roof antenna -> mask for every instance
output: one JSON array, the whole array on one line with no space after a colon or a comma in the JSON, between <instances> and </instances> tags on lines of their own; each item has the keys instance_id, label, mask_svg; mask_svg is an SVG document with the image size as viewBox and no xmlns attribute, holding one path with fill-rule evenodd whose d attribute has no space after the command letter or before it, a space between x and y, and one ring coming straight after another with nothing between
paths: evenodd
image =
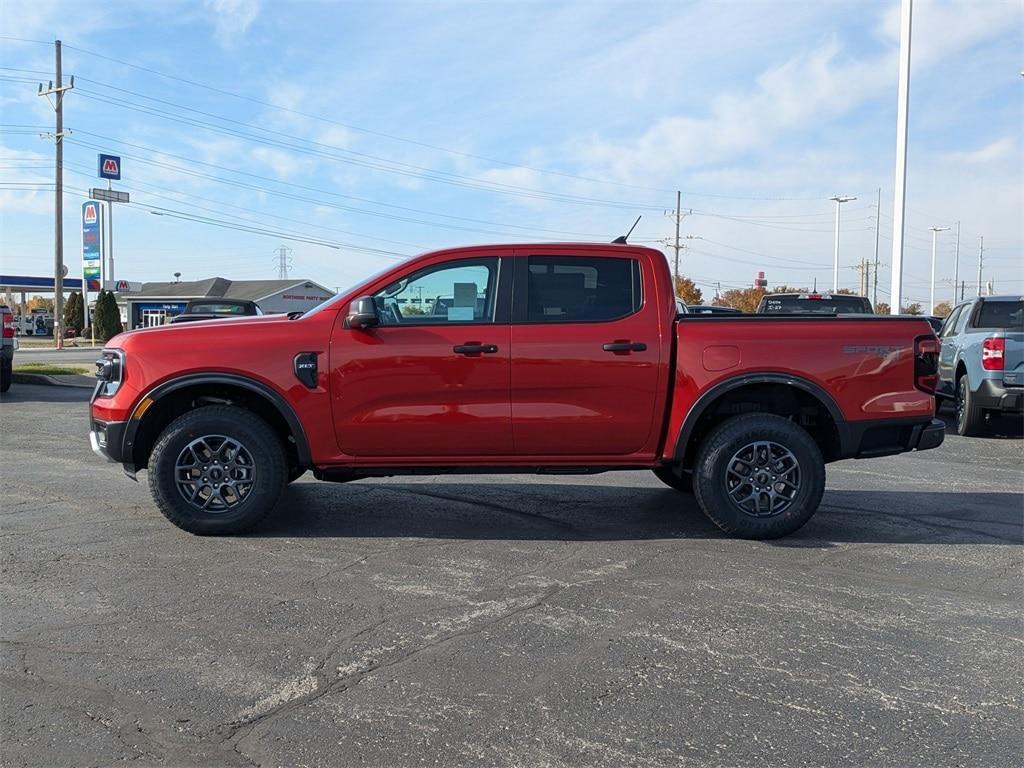
<instances>
[{"instance_id":1,"label":"roof antenna","mask_svg":"<svg viewBox=\"0 0 1024 768\"><path fill-rule=\"evenodd\" d=\"M617 238L612 241L613 244L627 244L627 239L641 219L641 216L638 215L637 219L629 230L626 234Z\"/></svg>"}]
</instances>

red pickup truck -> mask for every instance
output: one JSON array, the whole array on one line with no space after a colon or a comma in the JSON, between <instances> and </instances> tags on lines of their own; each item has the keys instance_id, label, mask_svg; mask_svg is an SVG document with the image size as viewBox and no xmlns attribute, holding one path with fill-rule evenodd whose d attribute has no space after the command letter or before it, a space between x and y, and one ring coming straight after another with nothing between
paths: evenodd
<instances>
[{"instance_id":1,"label":"red pickup truck","mask_svg":"<svg viewBox=\"0 0 1024 768\"><path fill-rule=\"evenodd\" d=\"M318 479L337 482L401 474L495 472L585 474L614 470L652 470L666 485L693 494L705 513L726 532L749 538L772 538L791 533L807 521L822 500L827 462L933 448L943 443L944 425L933 418L938 344L926 320L885 316L680 315L665 257L656 250L624 244L519 244L448 249L416 256L307 312L216 321L215 343L205 321L135 331L116 336L101 355L91 407L91 444L97 453L123 465L129 476L146 467L154 502L173 524L197 534L235 533L250 528L275 506L285 485L310 469Z\"/></svg>"}]
</instances>

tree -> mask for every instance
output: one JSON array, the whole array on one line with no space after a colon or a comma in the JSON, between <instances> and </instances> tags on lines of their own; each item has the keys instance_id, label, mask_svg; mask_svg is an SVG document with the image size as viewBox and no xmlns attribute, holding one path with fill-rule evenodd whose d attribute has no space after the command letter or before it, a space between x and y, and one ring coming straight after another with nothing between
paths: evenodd
<instances>
[{"instance_id":1,"label":"tree","mask_svg":"<svg viewBox=\"0 0 1024 768\"><path fill-rule=\"evenodd\" d=\"M919 315L923 314L922 308L919 303L914 302L901 308L901 314L912 315Z\"/></svg>"},{"instance_id":2,"label":"tree","mask_svg":"<svg viewBox=\"0 0 1024 768\"><path fill-rule=\"evenodd\" d=\"M714 303L719 306L725 306L734 308L746 313L754 313L766 292L764 288L747 288L745 289L736 289L725 291Z\"/></svg>"},{"instance_id":3,"label":"tree","mask_svg":"<svg viewBox=\"0 0 1024 768\"><path fill-rule=\"evenodd\" d=\"M949 302L942 302L934 306L934 315L941 318L945 318L950 314L952 307Z\"/></svg>"},{"instance_id":4,"label":"tree","mask_svg":"<svg viewBox=\"0 0 1024 768\"><path fill-rule=\"evenodd\" d=\"M887 303L883 302L879 302L875 308L875 313L881 315L888 315L890 312L890 307Z\"/></svg>"},{"instance_id":5,"label":"tree","mask_svg":"<svg viewBox=\"0 0 1024 768\"><path fill-rule=\"evenodd\" d=\"M105 342L114 336L122 332L119 309L113 292L107 291L101 291L98 296L95 305L93 317L93 323L97 337Z\"/></svg>"},{"instance_id":6,"label":"tree","mask_svg":"<svg viewBox=\"0 0 1024 768\"><path fill-rule=\"evenodd\" d=\"M66 329L74 329L81 330L83 326L83 300L80 292L75 291L70 294L67 301L64 306L64 324Z\"/></svg>"},{"instance_id":7,"label":"tree","mask_svg":"<svg viewBox=\"0 0 1024 768\"><path fill-rule=\"evenodd\" d=\"M27 301L27 308L29 312L38 309L44 309L49 312L52 312L54 308L54 303L53 299L48 299L38 296L34 296Z\"/></svg>"},{"instance_id":8,"label":"tree","mask_svg":"<svg viewBox=\"0 0 1024 768\"><path fill-rule=\"evenodd\" d=\"M695 284L692 280L684 276L680 275L675 279L675 290L676 296L683 300L683 302L689 305L696 305L701 303L702 299L702 292Z\"/></svg>"}]
</instances>

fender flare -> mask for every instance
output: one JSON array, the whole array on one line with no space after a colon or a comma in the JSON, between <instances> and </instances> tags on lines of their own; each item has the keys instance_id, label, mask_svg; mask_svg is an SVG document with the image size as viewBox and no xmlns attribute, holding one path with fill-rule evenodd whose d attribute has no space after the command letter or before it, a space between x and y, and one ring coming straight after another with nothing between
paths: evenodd
<instances>
[{"instance_id":1,"label":"fender flare","mask_svg":"<svg viewBox=\"0 0 1024 768\"><path fill-rule=\"evenodd\" d=\"M135 437L145 411L152 405L142 406L148 400L156 402L166 395L186 387L205 384L227 384L245 389L268 400L284 420L294 440L300 466L307 469L313 466L308 440L300 420L288 401L278 392L269 386L258 381L238 374L222 373L197 373L178 377L165 382L149 390L140 398L127 422L122 443L122 457L133 457Z\"/></svg>"},{"instance_id":2,"label":"fender flare","mask_svg":"<svg viewBox=\"0 0 1024 768\"><path fill-rule=\"evenodd\" d=\"M673 456L675 461L680 462L684 460L689 439L696 425L707 410L719 397L733 390L752 384L781 384L795 387L813 396L825 406L837 428L840 444L840 455L847 455L851 440L846 427L846 419L832 396L818 384L793 374L774 372L759 372L739 375L716 384L700 396L691 407L686 416L677 438Z\"/></svg>"}]
</instances>

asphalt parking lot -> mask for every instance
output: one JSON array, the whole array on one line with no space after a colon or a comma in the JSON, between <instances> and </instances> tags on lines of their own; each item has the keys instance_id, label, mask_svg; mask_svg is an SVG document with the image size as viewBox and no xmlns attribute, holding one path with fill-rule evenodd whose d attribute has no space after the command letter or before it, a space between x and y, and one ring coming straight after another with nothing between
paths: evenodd
<instances>
[{"instance_id":1,"label":"asphalt parking lot","mask_svg":"<svg viewBox=\"0 0 1024 768\"><path fill-rule=\"evenodd\" d=\"M255 535L200 539L177 530L156 513L146 489L92 456L86 440L86 391L16 384L0 406L2 601L0 605L0 765L29 765L376 766L751 765L976 766L1019 765L1024 754L1022 580L1023 462L1020 426L1002 423L1003 437L966 440L953 435L935 452L831 465L823 508L798 535L772 543L723 539L692 502L645 473L613 473L592 477L491 476L396 479L331 485L303 479L288 489L278 511Z\"/></svg>"}]
</instances>

